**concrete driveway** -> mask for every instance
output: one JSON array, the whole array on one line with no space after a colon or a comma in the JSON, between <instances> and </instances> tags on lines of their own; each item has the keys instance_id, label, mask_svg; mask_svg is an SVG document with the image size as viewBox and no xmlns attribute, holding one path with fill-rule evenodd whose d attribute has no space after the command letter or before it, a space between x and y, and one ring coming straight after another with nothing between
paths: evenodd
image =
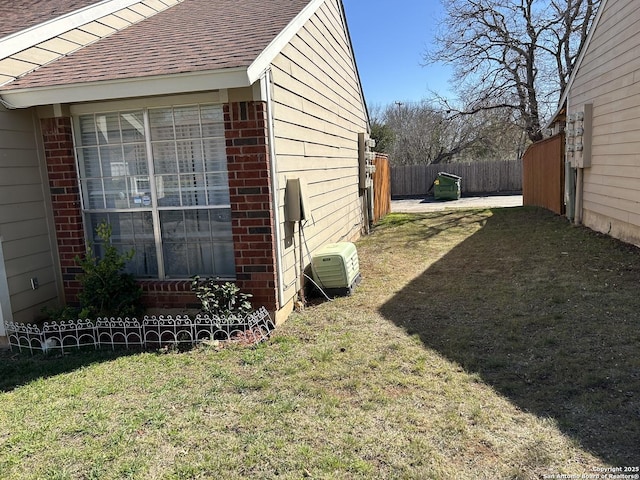
<instances>
[{"instance_id":1,"label":"concrete driveway","mask_svg":"<svg viewBox=\"0 0 640 480\"><path fill-rule=\"evenodd\" d=\"M415 213L439 211L450 209L498 208L499 207L511 207L522 206L523 202L523 198L521 194L495 195L466 196L456 200L436 200L431 196L421 198L401 199L391 200L391 212L398 213Z\"/></svg>"}]
</instances>

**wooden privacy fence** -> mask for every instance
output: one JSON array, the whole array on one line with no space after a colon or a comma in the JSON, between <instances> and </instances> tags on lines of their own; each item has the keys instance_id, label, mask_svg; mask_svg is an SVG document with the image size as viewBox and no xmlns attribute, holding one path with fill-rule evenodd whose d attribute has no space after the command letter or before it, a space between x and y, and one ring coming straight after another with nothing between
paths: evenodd
<instances>
[{"instance_id":1,"label":"wooden privacy fence","mask_svg":"<svg viewBox=\"0 0 640 480\"><path fill-rule=\"evenodd\" d=\"M391 191L393 196L415 196L426 195L438 173L445 172L462 177L461 184L461 193L484 193L522 191L522 162L518 160L513 161L478 162L469 164L458 163L429 165L395 166L391 168Z\"/></svg>"},{"instance_id":2,"label":"wooden privacy fence","mask_svg":"<svg viewBox=\"0 0 640 480\"><path fill-rule=\"evenodd\" d=\"M388 155L377 152L374 160L375 170L373 175L374 193L374 222L379 220L391 211L391 174Z\"/></svg>"},{"instance_id":3,"label":"wooden privacy fence","mask_svg":"<svg viewBox=\"0 0 640 480\"><path fill-rule=\"evenodd\" d=\"M543 207L561 215L565 213L564 196L564 134L559 134L531 145L524 154L523 161L523 204Z\"/></svg>"}]
</instances>

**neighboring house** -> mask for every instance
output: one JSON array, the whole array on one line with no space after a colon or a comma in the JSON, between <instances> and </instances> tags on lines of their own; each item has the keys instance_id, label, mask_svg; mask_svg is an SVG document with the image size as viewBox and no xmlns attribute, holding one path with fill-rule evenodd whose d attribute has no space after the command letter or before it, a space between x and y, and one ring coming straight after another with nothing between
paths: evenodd
<instances>
[{"instance_id":1,"label":"neighboring house","mask_svg":"<svg viewBox=\"0 0 640 480\"><path fill-rule=\"evenodd\" d=\"M87 242L96 243L95 226L106 219L113 227L113 243L136 252L129 269L141 279L146 305L152 308L185 308L195 306L188 280L194 275L235 281L244 292L252 293L255 306L264 305L281 319L291 311L311 252L326 243L356 239L368 229L371 195L363 186L364 165L361 160L369 130L368 117L341 0L189 0L23 1L19 12L10 7L13 2L0 0L0 257L1 337L4 320L31 321L45 305L75 301L79 289L75 257L86 252ZM301 188L305 221L294 222L285 208L288 184Z\"/></svg>"},{"instance_id":2,"label":"neighboring house","mask_svg":"<svg viewBox=\"0 0 640 480\"><path fill-rule=\"evenodd\" d=\"M567 214L578 223L633 244L640 245L640 5L633 1L602 0L598 13L560 104L560 108L550 126L557 131L566 127L566 155L569 168L566 182Z\"/></svg>"}]
</instances>

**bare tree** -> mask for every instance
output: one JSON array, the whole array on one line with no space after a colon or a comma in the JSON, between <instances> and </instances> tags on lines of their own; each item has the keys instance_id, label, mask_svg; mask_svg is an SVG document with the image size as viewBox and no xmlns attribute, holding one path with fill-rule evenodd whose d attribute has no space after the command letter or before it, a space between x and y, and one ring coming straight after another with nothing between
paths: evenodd
<instances>
[{"instance_id":1,"label":"bare tree","mask_svg":"<svg viewBox=\"0 0 640 480\"><path fill-rule=\"evenodd\" d=\"M378 110L376 117L376 126L385 127L374 130L380 134L386 131L390 133L385 142L386 150L391 156L391 163L397 165L442 164L463 161L477 161L519 158L518 146L522 142L518 135L521 131L510 119L510 112L498 111L482 111L474 115L460 115L453 112L436 108L427 101L421 102L399 102L387 106L382 112Z\"/></svg>"},{"instance_id":2,"label":"bare tree","mask_svg":"<svg viewBox=\"0 0 640 480\"><path fill-rule=\"evenodd\" d=\"M485 110L512 110L531 141L542 139L541 125L544 117L554 110L569 78L579 51L585 41L600 0L442 0L447 13L441 33L436 36L438 48L425 54L426 63L441 62L451 64L455 69L455 82L459 85L462 98L470 99L460 113L472 114Z\"/></svg>"}]
</instances>

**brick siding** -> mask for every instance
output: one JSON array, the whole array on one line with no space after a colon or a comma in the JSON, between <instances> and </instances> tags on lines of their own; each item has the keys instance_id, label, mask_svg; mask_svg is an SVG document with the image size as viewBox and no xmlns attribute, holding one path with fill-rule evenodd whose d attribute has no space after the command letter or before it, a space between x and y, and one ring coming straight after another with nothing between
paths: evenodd
<instances>
[{"instance_id":1,"label":"brick siding","mask_svg":"<svg viewBox=\"0 0 640 480\"><path fill-rule=\"evenodd\" d=\"M143 289L142 302L147 308L156 309L199 309L200 304L195 295L190 289L191 282L183 280L182 281L140 280L139 283Z\"/></svg>"},{"instance_id":2,"label":"brick siding","mask_svg":"<svg viewBox=\"0 0 640 480\"><path fill-rule=\"evenodd\" d=\"M242 291L253 295L252 302L255 306L263 306L273 311L278 309L276 290L276 262L271 180L270 174L266 104L262 102L239 102L225 105L224 112L226 144L232 217L232 228L234 243L237 284Z\"/></svg>"},{"instance_id":3,"label":"brick siding","mask_svg":"<svg viewBox=\"0 0 640 480\"><path fill-rule=\"evenodd\" d=\"M42 119L41 124L54 220L55 228L65 299L68 304L76 304L80 286L76 278L77 274L81 272L75 261L77 255L82 256L86 251L80 199L73 145L71 118L56 118Z\"/></svg>"},{"instance_id":4,"label":"brick siding","mask_svg":"<svg viewBox=\"0 0 640 480\"><path fill-rule=\"evenodd\" d=\"M271 185L267 139L266 104L259 102L240 102L224 105L225 130L237 284L243 292L253 294L252 303L255 307L264 306L273 312L278 309L276 290L276 268ZM86 248L70 118L50 118L41 121L54 218L66 303L76 304L80 285L75 278L80 271L74 260L77 255L84 255ZM197 300L191 291L189 281L169 281L145 280L140 282L144 290L143 299L145 306L152 308L197 308Z\"/></svg>"}]
</instances>

